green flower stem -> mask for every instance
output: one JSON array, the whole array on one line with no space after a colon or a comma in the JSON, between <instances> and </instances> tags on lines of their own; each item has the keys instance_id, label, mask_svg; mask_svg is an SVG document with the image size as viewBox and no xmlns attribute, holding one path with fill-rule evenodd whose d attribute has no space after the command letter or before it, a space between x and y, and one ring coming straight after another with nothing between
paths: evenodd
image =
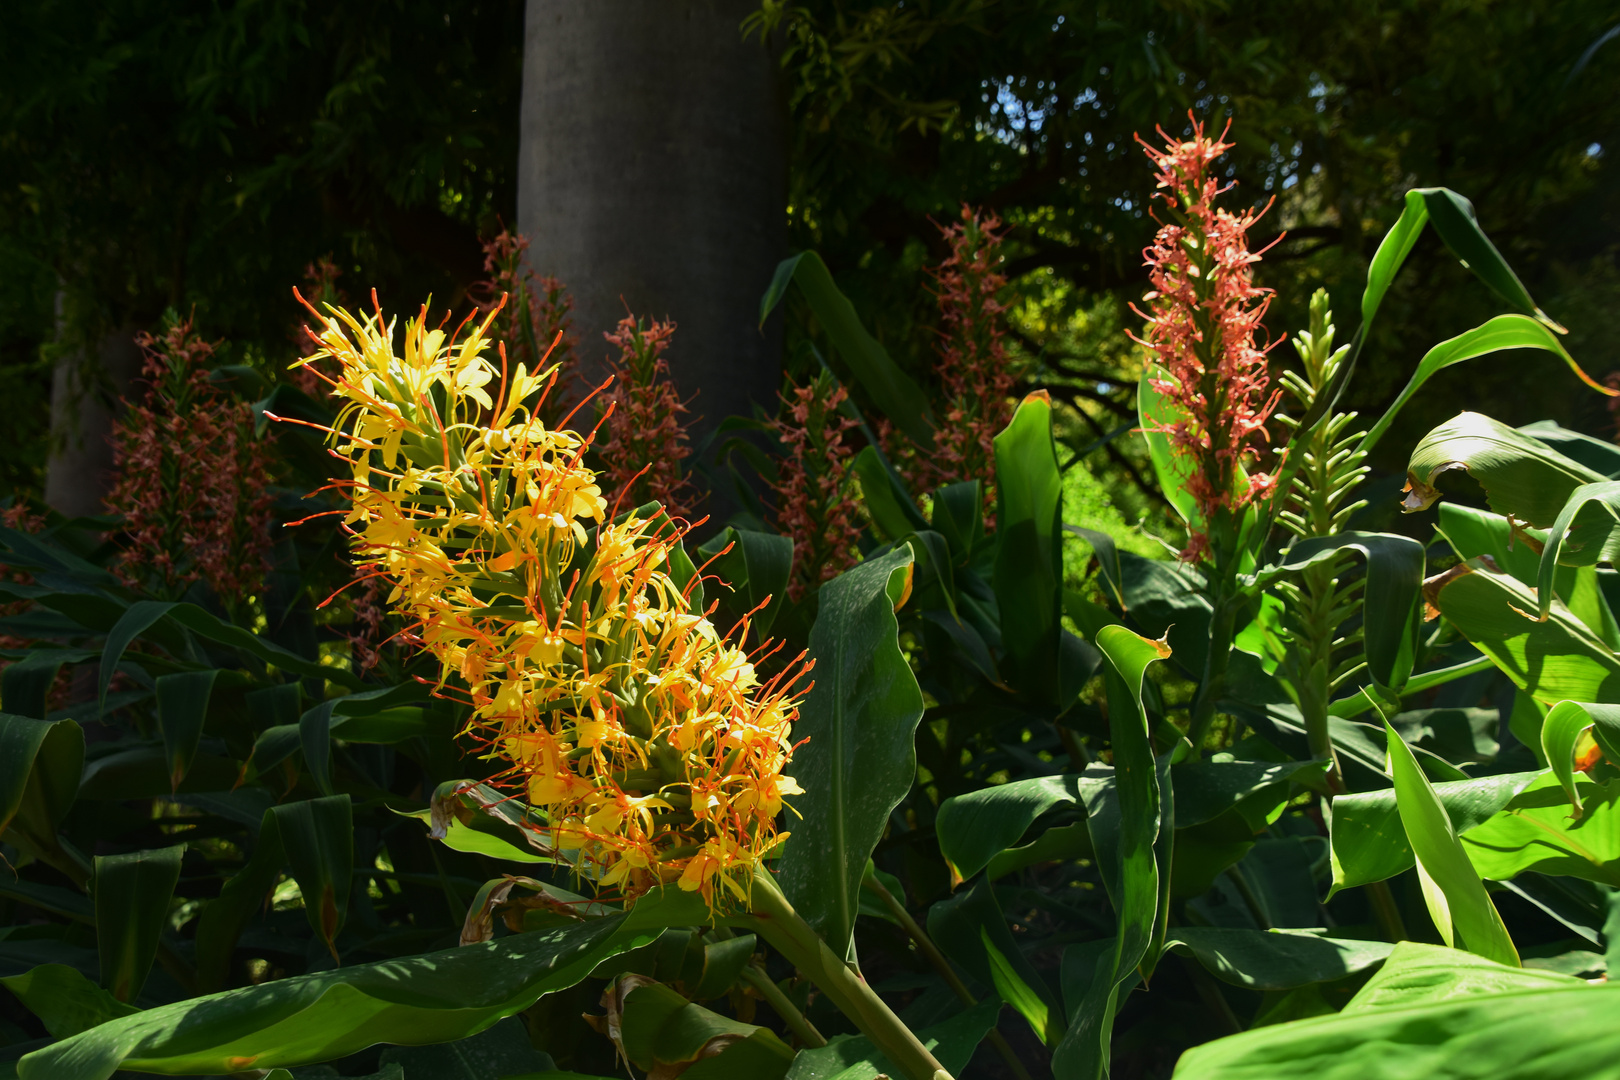
<instances>
[{"instance_id":1,"label":"green flower stem","mask_svg":"<svg viewBox=\"0 0 1620 1080\"><path fill-rule=\"evenodd\" d=\"M838 957L792 907L767 871L755 875L751 898L752 916L742 921L777 949L834 1002L859 1030L911 1080L953 1080L951 1075L869 986L842 959Z\"/></svg>"},{"instance_id":2,"label":"green flower stem","mask_svg":"<svg viewBox=\"0 0 1620 1080\"><path fill-rule=\"evenodd\" d=\"M970 1008L978 1002L934 943L901 903L874 874L869 873L863 879L863 886L876 895L896 920L913 940L919 951L937 971L950 989ZM992 1027L987 1036L988 1041L993 1045L1018 1080L1033 1080L997 1028Z\"/></svg>"},{"instance_id":3,"label":"green flower stem","mask_svg":"<svg viewBox=\"0 0 1620 1080\"><path fill-rule=\"evenodd\" d=\"M804 1046L817 1048L827 1045L827 1040L803 1014L793 1004L772 979L762 970L750 963L743 966L741 979L757 991L778 1015Z\"/></svg>"},{"instance_id":4,"label":"green flower stem","mask_svg":"<svg viewBox=\"0 0 1620 1080\"><path fill-rule=\"evenodd\" d=\"M1213 608L1208 639L1209 647L1198 695L1195 701L1187 738L1193 747L1193 761L1200 757L1217 713L1217 703L1224 691L1230 654L1233 648L1234 626L1238 605L1236 599L1223 588L1213 597Z\"/></svg>"}]
</instances>

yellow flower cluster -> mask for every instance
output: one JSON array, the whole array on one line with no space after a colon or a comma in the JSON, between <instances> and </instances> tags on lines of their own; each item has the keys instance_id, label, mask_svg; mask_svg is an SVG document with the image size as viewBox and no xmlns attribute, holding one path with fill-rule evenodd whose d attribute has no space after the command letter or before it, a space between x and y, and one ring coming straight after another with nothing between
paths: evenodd
<instances>
[{"instance_id":1,"label":"yellow flower cluster","mask_svg":"<svg viewBox=\"0 0 1620 1080\"><path fill-rule=\"evenodd\" d=\"M774 821L797 785L781 772L792 751L786 737L798 710L793 685L809 668L798 662L762 686L748 655L722 637L689 598L695 575L679 548L683 530L660 513L610 516L594 474L581 460L591 438L545 428L527 402L549 390L552 372L506 371L484 359L489 322L467 323L452 337L425 324L426 311L406 324L401 357L393 350L395 324L331 308L318 318L321 350L301 364L330 355L342 365L332 393L345 401L330 440L352 467L352 508L346 517L358 561L393 584L389 602L412 620L412 635L471 690L472 731L546 819L552 847L586 878L629 899L663 882L701 893L713 909L747 899L753 872L780 837Z\"/></svg>"}]
</instances>

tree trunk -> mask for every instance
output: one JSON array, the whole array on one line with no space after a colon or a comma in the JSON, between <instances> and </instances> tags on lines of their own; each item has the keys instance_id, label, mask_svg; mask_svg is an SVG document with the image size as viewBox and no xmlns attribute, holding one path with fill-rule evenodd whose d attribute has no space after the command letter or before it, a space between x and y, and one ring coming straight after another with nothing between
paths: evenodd
<instances>
[{"instance_id":1,"label":"tree trunk","mask_svg":"<svg viewBox=\"0 0 1620 1080\"><path fill-rule=\"evenodd\" d=\"M519 180L518 228L530 238L533 270L558 277L573 293L581 360L594 372L610 348L601 337L627 313L675 320L679 326L668 355L675 385L684 398L696 393L697 440L730 414L748 415L754 403L775 411L780 365L780 330L758 328L758 303L785 248L787 114L775 54L757 35L745 41L739 27L757 0L528 0Z\"/></svg>"},{"instance_id":2,"label":"tree trunk","mask_svg":"<svg viewBox=\"0 0 1620 1080\"><path fill-rule=\"evenodd\" d=\"M103 501L113 481L112 429L120 398L126 394L141 368L141 351L135 344L132 327L104 335L91 358L76 349L59 356L53 370L51 400L50 450L47 461L44 497L46 504L69 518L103 514Z\"/></svg>"}]
</instances>

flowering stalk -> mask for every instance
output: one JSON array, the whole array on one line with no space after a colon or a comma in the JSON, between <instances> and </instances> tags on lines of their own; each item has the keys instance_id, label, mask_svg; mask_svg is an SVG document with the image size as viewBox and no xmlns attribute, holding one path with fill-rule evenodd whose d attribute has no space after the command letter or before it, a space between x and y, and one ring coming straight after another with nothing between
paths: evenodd
<instances>
[{"instance_id":1,"label":"flowering stalk","mask_svg":"<svg viewBox=\"0 0 1620 1080\"><path fill-rule=\"evenodd\" d=\"M1156 169L1157 195L1168 218L1144 253L1152 288L1144 297L1151 310L1137 313L1147 320L1143 336L1134 338L1155 353L1163 374L1149 382L1166 399L1174 418L1147 429L1166 436L1172 455L1181 462L1195 509L1182 559L1204 563L1212 607L1206 663L1187 734L1196 753L1202 750L1222 695L1240 598L1231 587L1240 562L1244 511L1274 488L1273 476L1245 471L1267 435L1265 425L1282 391L1270 389L1265 349L1256 344L1271 292L1253 284L1253 266L1261 256L1248 249L1247 231L1259 216L1250 210L1237 214L1215 206L1215 199L1231 188L1214 177L1210 166L1232 145L1206 136L1202 125L1194 119L1192 139L1178 142L1159 129L1167 144L1161 151L1137 137Z\"/></svg>"},{"instance_id":2,"label":"flowering stalk","mask_svg":"<svg viewBox=\"0 0 1620 1080\"><path fill-rule=\"evenodd\" d=\"M1006 426L1012 415L1011 393L1017 377L1004 343L1005 306L997 299L1007 283L999 268L1004 261L1001 219L963 204L959 222L939 227L951 253L933 271L940 316L936 371L945 399L940 411L945 421L935 432L934 449L924 452L882 420L879 436L887 453L915 493L927 493L949 483L978 479L984 492L987 527L994 528L994 437Z\"/></svg>"},{"instance_id":3,"label":"flowering stalk","mask_svg":"<svg viewBox=\"0 0 1620 1080\"><path fill-rule=\"evenodd\" d=\"M599 451L609 495L622 506L638 506L656 500L672 518L690 519L703 494L683 474L680 463L692 454L691 440L682 416L690 412L673 385L664 355L675 329L674 322L653 320L646 324L629 314L604 339L621 350L618 360L608 362L613 381L605 397L605 406L614 413Z\"/></svg>"},{"instance_id":4,"label":"flowering stalk","mask_svg":"<svg viewBox=\"0 0 1620 1080\"><path fill-rule=\"evenodd\" d=\"M1275 479L1264 473L1247 474L1244 467L1267 436L1265 425L1282 391L1270 389L1265 349L1255 341L1272 291L1253 284L1253 266L1261 257L1248 249L1247 230L1260 216L1251 210L1236 214L1215 206L1215 199L1233 186L1220 184L1209 166L1232 145L1205 136L1202 125L1194 120L1192 140L1179 142L1164 133L1166 149L1156 149L1137 137L1157 170L1158 195L1169 218L1144 253L1152 288L1144 297L1151 307L1147 314L1133 308L1148 321L1143 336L1135 339L1153 351L1165 375L1150 382L1173 406L1178 418L1149 429L1166 435L1173 454L1188 464L1187 489L1195 501L1199 520L1189 523L1189 541L1181 556L1189 562L1211 559L1222 565L1233 556L1243 509L1271 491Z\"/></svg>"},{"instance_id":5,"label":"flowering stalk","mask_svg":"<svg viewBox=\"0 0 1620 1080\"><path fill-rule=\"evenodd\" d=\"M349 526L358 563L390 585L389 602L411 623L407 634L440 661L444 680L459 674L473 712L467 729L505 769L498 777L542 812L547 842L587 880L628 900L664 883L700 893L713 911L748 903L750 884L767 852L780 841L775 820L796 785L781 772L789 757L788 730L798 710L794 687L810 666L798 661L762 686L750 657L720 636L673 577L671 558L684 533L663 515L611 517L595 476L581 461L591 438L547 427L524 401L551 388L557 374L504 364L498 372L484 356L491 316L450 336L427 326L424 312L405 326L402 357L394 352L395 323L334 309L320 319L320 352L341 364L332 392L345 403L329 433L337 454L351 465Z\"/></svg>"},{"instance_id":6,"label":"flowering stalk","mask_svg":"<svg viewBox=\"0 0 1620 1080\"><path fill-rule=\"evenodd\" d=\"M110 511L122 516L128 542L116 569L125 580L177 598L192 582L204 581L221 601L231 606L255 591L264 580L270 546L269 458L265 440L254 438L252 411L211 382L208 365L215 347L195 335L190 320L175 320L160 338L144 333L136 338L144 353L143 374L150 389L141 402L131 404L114 431L115 462L120 472L106 502Z\"/></svg>"},{"instance_id":7,"label":"flowering stalk","mask_svg":"<svg viewBox=\"0 0 1620 1080\"><path fill-rule=\"evenodd\" d=\"M849 460L854 452L845 442L845 435L859 423L838 413L847 393L826 371L802 388L791 383L782 397L783 413L771 425L786 452L776 485L776 526L794 541L794 561L788 588L790 599L799 601L860 559L855 544L860 532L860 511L849 490Z\"/></svg>"},{"instance_id":8,"label":"flowering stalk","mask_svg":"<svg viewBox=\"0 0 1620 1080\"><path fill-rule=\"evenodd\" d=\"M527 262L528 237L505 230L483 244L486 272L492 276L468 289L479 309L495 315L495 337L505 344L510 362L524 364L533 372L549 364L556 365L564 394L549 397L550 408L541 412L542 418L553 424L566 406L562 399L573 392L577 363L577 339L572 329L573 300L560 280L550 276L536 276Z\"/></svg>"}]
</instances>

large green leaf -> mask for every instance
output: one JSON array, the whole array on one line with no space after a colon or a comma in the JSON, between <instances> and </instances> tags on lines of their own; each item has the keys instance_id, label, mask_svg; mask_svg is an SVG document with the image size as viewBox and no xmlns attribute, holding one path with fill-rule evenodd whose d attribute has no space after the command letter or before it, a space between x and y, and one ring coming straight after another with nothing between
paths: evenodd
<instances>
[{"instance_id":1,"label":"large green leaf","mask_svg":"<svg viewBox=\"0 0 1620 1080\"><path fill-rule=\"evenodd\" d=\"M1543 529L1554 523L1572 493L1582 485L1606 481L1606 477L1566 457L1536 439L1484 415L1465 411L1426 434L1413 450L1408 466L1407 495L1402 507L1409 511L1427 509L1440 495L1434 483L1444 471L1464 469L1485 488L1491 509Z\"/></svg>"},{"instance_id":2,"label":"large green leaf","mask_svg":"<svg viewBox=\"0 0 1620 1080\"><path fill-rule=\"evenodd\" d=\"M1062 587L1061 517L1062 485L1052 427L1051 401L1045 390L1025 397L1007 427L994 438L997 479L997 545L993 579L1001 620L1002 643L1005 654L1003 670L1021 695L1050 706L1061 706L1060 652Z\"/></svg>"},{"instance_id":3,"label":"large green leaf","mask_svg":"<svg viewBox=\"0 0 1620 1080\"><path fill-rule=\"evenodd\" d=\"M923 712L922 694L899 646L895 605L904 595L913 563L910 548L900 547L857 566L822 586L818 616L810 634L809 651L815 662L815 686L805 701L793 737L806 741L792 759L791 773L805 793L794 800L798 815L780 861L781 888L795 908L821 933L835 953L843 955L849 946L865 864L887 825L889 814L911 788L915 774L914 734Z\"/></svg>"},{"instance_id":4,"label":"large green leaf","mask_svg":"<svg viewBox=\"0 0 1620 1080\"><path fill-rule=\"evenodd\" d=\"M156 955L180 874L184 844L169 848L95 857L92 885L102 986L121 1002L133 1002L139 995Z\"/></svg>"},{"instance_id":5,"label":"large green leaf","mask_svg":"<svg viewBox=\"0 0 1620 1080\"><path fill-rule=\"evenodd\" d=\"M169 766L172 789L177 790L195 758L218 670L165 674L156 680L156 690L159 722L164 740L165 755Z\"/></svg>"},{"instance_id":6,"label":"large green leaf","mask_svg":"<svg viewBox=\"0 0 1620 1080\"><path fill-rule=\"evenodd\" d=\"M1560 357L1587 384L1598 387L1575 362L1556 335L1542 322L1525 315L1508 314L1497 316L1465 333L1437 344L1425 354L1406 386L1380 419L1362 439L1361 449L1370 450L1385 434L1402 408L1430 377L1449 366L1498 351L1523 348L1544 350Z\"/></svg>"},{"instance_id":7,"label":"large green leaf","mask_svg":"<svg viewBox=\"0 0 1620 1080\"><path fill-rule=\"evenodd\" d=\"M0 982L31 1012L38 1017L53 1038L66 1038L116 1018L137 1013L139 1009L118 999L74 968L59 964L45 964L20 975L3 978Z\"/></svg>"},{"instance_id":8,"label":"large green leaf","mask_svg":"<svg viewBox=\"0 0 1620 1080\"><path fill-rule=\"evenodd\" d=\"M1620 479L1620 446L1561 426L1554 421L1546 420L1522 426L1520 430L1551 446L1566 456L1612 479Z\"/></svg>"},{"instance_id":9,"label":"large green leaf","mask_svg":"<svg viewBox=\"0 0 1620 1080\"><path fill-rule=\"evenodd\" d=\"M1612 886L1620 886L1620 779L1602 785L1579 776L1573 782L1584 813L1578 820L1571 817L1570 805L1557 776L1548 770L1514 796L1500 811L1461 836L1462 847L1481 876L1505 881L1527 871L1578 877Z\"/></svg>"},{"instance_id":10,"label":"large green leaf","mask_svg":"<svg viewBox=\"0 0 1620 1080\"><path fill-rule=\"evenodd\" d=\"M1390 878L1414 867L1414 858L1399 817L1395 789L1385 789L1341 795L1332 800L1330 834L1333 883L1329 897L1340 890ZM1537 773L1514 773L1468 780L1436 783L1432 786L1454 828L1461 836L1490 818L1536 777Z\"/></svg>"},{"instance_id":11,"label":"large green leaf","mask_svg":"<svg viewBox=\"0 0 1620 1080\"><path fill-rule=\"evenodd\" d=\"M782 299L791 283L797 285L831 343L874 402L890 421L920 446L932 449L934 436L926 395L920 386L895 364L881 344L866 331L851 303L837 287L824 262L815 251L806 251L780 262L759 307L761 325Z\"/></svg>"},{"instance_id":12,"label":"large green leaf","mask_svg":"<svg viewBox=\"0 0 1620 1080\"><path fill-rule=\"evenodd\" d=\"M1480 559L1472 559L1434 591L1431 599L1444 617L1522 690L1546 706L1563 700L1592 701L1620 700L1620 659L1599 637L1561 603L1554 603L1545 622L1533 618L1538 600L1536 593L1505 573L1494 572Z\"/></svg>"},{"instance_id":13,"label":"large green leaf","mask_svg":"<svg viewBox=\"0 0 1620 1080\"><path fill-rule=\"evenodd\" d=\"M1429 910L1444 940L1491 960L1518 966L1519 956L1498 912L1463 847L1445 809L1411 751L1394 728L1386 724L1389 758L1401 821L1416 860L1418 875Z\"/></svg>"},{"instance_id":14,"label":"large green leaf","mask_svg":"<svg viewBox=\"0 0 1620 1080\"><path fill-rule=\"evenodd\" d=\"M1411 538L1395 534L1352 532L1305 540L1293 545L1275 571L1260 573L1262 583L1284 573L1294 573L1332 558L1342 550L1358 551L1368 564L1363 609L1363 628L1368 671L1379 685L1398 692L1411 674L1417 652L1422 606L1420 602L1425 563L1424 546Z\"/></svg>"},{"instance_id":15,"label":"large green leaf","mask_svg":"<svg viewBox=\"0 0 1620 1080\"><path fill-rule=\"evenodd\" d=\"M0 704L9 714L42 718L47 716L49 695L64 665L78 663L96 657L93 651L78 649L59 649L34 647L21 659L8 663L0 674Z\"/></svg>"},{"instance_id":16,"label":"large green leaf","mask_svg":"<svg viewBox=\"0 0 1620 1080\"><path fill-rule=\"evenodd\" d=\"M1547 540L1547 532L1529 528L1498 514L1449 502L1440 504L1438 530L1463 560L1489 555L1497 567L1531 588L1538 588L1542 562L1539 550ZM1620 628L1601 589L1595 572L1589 567L1556 566L1552 574L1553 592L1586 627L1612 647L1620 647Z\"/></svg>"},{"instance_id":17,"label":"large green leaf","mask_svg":"<svg viewBox=\"0 0 1620 1080\"><path fill-rule=\"evenodd\" d=\"M108 1080L117 1069L173 1075L216 1074L296 1066L339 1058L379 1042L414 1045L444 1042L478 1033L502 1017L522 1011L545 993L575 985L608 957L655 941L665 925L657 898L647 897L629 915L597 919L571 928L522 934L445 951L295 977L178 1002L111 1021L23 1057L17 1070L21 1080ZM683 921L695 914L682 893L679 915Z\"/></svg>"},{"instance_id":18,"label":"large green leaf","mask_svg":"<svg viewBox=\"0 0 1620 1080\"><path fill-rule=\"evenodd\" d=\"M718 1014L688 1000L669 986L637 979L640 983L625 996L620 1024L620 1038L626 1058L647 1071L677 1075L759 1076L760 1080L778 1080L787 1070L794 1053L771 1031Z\"/></svg>"},{"instance_id":19,"label":"large green leaf","mask_svg":"<svg viewBox=\"0 0 1620 1080\"><path fill-rule=\"evenodd\" d=\"M1258 1028L1188 1050L1177 1063L1174 1080L1269 1080L1284 1077L1354 1078L1358 1080L1546 1080L1551 1077L1614 1078L1620 1075L1620 1036L1611 1020L1620 1003L1620 985L1590 986L1566 976L1489 964L1454 950L1405 942L1399 945L1374 979L1337 1015Z\"/></svg>"},{"instance_id":20,"label":"large green leaf","mask_svg":"<svg viewBox=\"0 0 1620 1080\"><path fill-rule=\"evenodd\" d=\"M24 850L42 854L58 850L56 828L75 802L83 766L85 747L83 731L73 720L47 721L0 712L0 835Z\"/></svg>"},{"instance_id":21,"label":"large green leaf","mask_svg":"<svg viewBox=\"0 0 1620 1080\"><path fill-rule=\"evenodd\" d=\"M1620 705L1564 701L1556 704L1544 718L1541 729L1541 749L1552 773L1559 781L1570 801L1577 819L1584 811L1575 783L1576 752L1582 738L1588 734L1612 761L1620 758L1614 751L1620 747Z\"/></svg>"},{"instance_id":22,"label":"large green leaf","mask_svg":"<svg viewBox=\"0 0 1620 1080\"><path fill-rule=\"evenodd\" d=\"M946 800L940 807L935 824L941 852L962 878L971 877L987 866L996 855L1018 843L1028 829L1042 814L1061 806L1072 806L1081 803L1081 785L1106 783L1100 778L1069 775L1033 778L984 788Z\"/></svg>"},{"instance_id":23,"label":"large green leaf","mask_svg":"<svg viewBox=\"0 0 1620 1080\"><path fill-rule=\"evenodd\" d=\"M351 799L347 794L283 804L272 808L281 845L302 895L307 921L334 958L339 958L335 943L346 917L353 878L354 840Z\"/></svg>"},{"instance_id":24,"label":"large green leaf","mask_svg":"<svg viewBox=\"0 0 1620 1080\"><path fill-rule=\"evenodd\" d=\"M1168 858L1156 847L1161 832L1161 790L1141 692L1148 665L1169 655L1168 647L1116 625L1100 628L1094 637L1105 658L1104 671L1109 697L1109 724L1114 757L1113 799L1087 802L1099 860L1113 864L1103 872L1117 883L1110 891L1119 926L1113 949L1098 957L1095 974L1065 1038L1053 1055L1053 1071L1058 1080L1093 1080L1108 1072L1110 1038L1121 987L1149 957L1162 900L1161 873L1168 875ZM1118 826L1099 829L1098 815L1108 801L1115 802Z\"/></svg>"},{"instance_id":25,"label":"large green leaf","mask_svg":"<svg viewBox=\"0 0 1620 1080\"><path fill-rule=\"evenodd\" d=\"M1190 956L1223 981L1252 990L1284 990L1340 978L1382 963L1394 947L1386 942L1327 937L1320 932L1277 930L1267 932L1238 928L1186 926L1171 930L1164 948Z\"/></svg>"}]
</instances>

